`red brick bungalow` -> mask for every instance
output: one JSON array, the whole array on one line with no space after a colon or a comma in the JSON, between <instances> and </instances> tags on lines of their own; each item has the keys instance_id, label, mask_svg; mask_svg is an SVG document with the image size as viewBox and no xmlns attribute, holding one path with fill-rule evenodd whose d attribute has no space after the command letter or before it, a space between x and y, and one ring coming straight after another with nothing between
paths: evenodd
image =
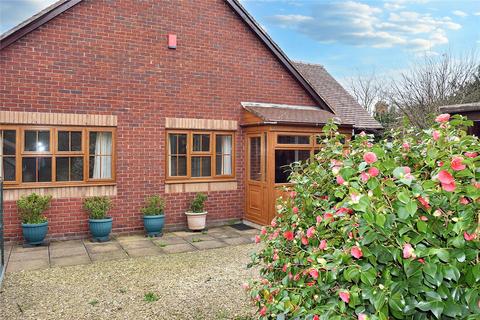
<instances>
[{"instance_id":1,"label":"red brick bungalow","mask_svg":"<svg viewBox=\"0 0 480 320\"><path fill-rule=\"evenodd\" d=\"M207 192L208 226L243 219L263 224L271 221L275 197L288 176L280 167L293 161L306 158L318 147L315 136L326 121L335 117L344 132L351 133L353 128L377 129L381 126L372 120L325 71L318 77L310 75L315 65L294 65L236 0L157 1L109 0L61 0L0 37L0 161L4 181L5 236L7 240L21 240L21 230L15 202L20 196L34 192L53 195L52 207L47 213L50 238L84 237L88 231L87 216L82 207L82 198L95 195L105 195L114 198L113 231L117 233L139 231L143 227L139 209L148 195L161 194L167 200L166 219L167 229L183 228L186 223L184 212L195 192ZM358 124L355 114L362 114L367 121Z\"/></svg>"}]
</instances>

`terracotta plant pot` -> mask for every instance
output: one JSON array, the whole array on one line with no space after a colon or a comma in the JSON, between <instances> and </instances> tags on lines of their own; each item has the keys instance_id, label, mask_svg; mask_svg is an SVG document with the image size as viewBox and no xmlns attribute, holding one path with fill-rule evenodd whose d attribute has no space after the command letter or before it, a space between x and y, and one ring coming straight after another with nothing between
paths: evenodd
<instances>
[{"instance_id":1,"label":"terracotta plant pot","mask_svg":"<svg viewBox=\"0 0 480 320\"><path fill-rule=\"evenodd\" d=\"M203 212L198 213L190 212L186 212L185 214L187 217L188 228L191 230L196 231L205 229L207 212L205 211Z\"/></svg>"}]
</instances>

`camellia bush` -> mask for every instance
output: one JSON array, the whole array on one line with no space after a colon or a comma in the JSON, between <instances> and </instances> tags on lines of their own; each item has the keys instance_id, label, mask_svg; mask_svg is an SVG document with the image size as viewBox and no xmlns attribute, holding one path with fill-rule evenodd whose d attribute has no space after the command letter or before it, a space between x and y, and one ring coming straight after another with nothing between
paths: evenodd
<instances>
[{"instance_id":1,"label":"camellia bush","mask_svg":"<svg viewBox=\"0 0 480 320\"><path fill-rule=\"evenodd\" d=\"M353 140L343 144L345 137L338 133L335 124L325 125L322 149L307 164L295 164L291 179L294 184L291 190L277 205L277 216L268 227L263 228L255 241L263 244L254 256L251 265L260 265L260 277L245 286L257 306L261 319L359 319L479 319L480 305L479 217L480 213L480 144L478 138L467 134L464 129L472 123L461 117L444 114L437 117L434 127L423 131L413 129L391 134L388 139L373 143L373 137L363 134L356 135Z\"/></svg>"}]
</instances>

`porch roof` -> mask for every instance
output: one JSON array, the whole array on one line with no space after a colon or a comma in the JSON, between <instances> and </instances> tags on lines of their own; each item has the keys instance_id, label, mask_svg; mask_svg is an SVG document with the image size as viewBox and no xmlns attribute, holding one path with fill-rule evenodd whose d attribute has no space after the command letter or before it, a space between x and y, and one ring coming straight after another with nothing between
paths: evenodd
<instances>
[{"instance_id":1,"label":"porch roof","mask_svg":"<svg viewBox=\"0 0 480 320\"><path fill-rule=\"evenodd\" d=\"M261 119L262 123L260 124L297 124L311 126L323 125L332 119L335 123L348 126L352 126L354 124L345 121L336 115L332 113L313 106L301 106L281 104L258 103L252 102L241 102L244 109Z\"/></svg>"}]
</instances>

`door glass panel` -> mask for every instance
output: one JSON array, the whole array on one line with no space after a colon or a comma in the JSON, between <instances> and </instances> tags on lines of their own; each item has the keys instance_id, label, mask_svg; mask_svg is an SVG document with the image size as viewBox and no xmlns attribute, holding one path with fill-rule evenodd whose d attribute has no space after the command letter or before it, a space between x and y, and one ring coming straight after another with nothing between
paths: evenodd
<instances>
[{"instance_id":1,"label":"door glass panel","mask_svg":"<svg viewBox=\"0 0 480 320\"><path fill-rule=\"evenodd\" d=\"M249 177L251 180L260 181L262 176L261 167L261 137L251 137L250 140L249 144L250 154L249 163L250 161Z\"/></svg>"},{"instance_id":2,"label":"door glass panel","mask_svg":"<svg viewBox=\"0 0 480 320\"><path fill-rule=\"evenodd\" d=\"M280 144L310 144L310 136L296 135L279 135L277 138L277 143Z\"/></svg>"},{"instance_id":3,"label":"door glass panel","mask_svg":"<svg viewBox=\"0 0 480 320\"><path fill-rule=\"evenodd\" d=\"M295 162L299 161L303 161L309 159L310 155L310 150L275 150L275 183L288 183L288 178L291 172L290 165Z\"/></svg>"},{"instance_id":4,"label":"door glass panel","mask_svg":"<svg viewBox=\"0 0 480 320\"><path fill-rule=\"evenodd\" d=\"M15 157L4 157L3 160L3 179L6 181L15 181ZM1 177L1 173L0 175Z\"/></svg>"}]
</instances>

